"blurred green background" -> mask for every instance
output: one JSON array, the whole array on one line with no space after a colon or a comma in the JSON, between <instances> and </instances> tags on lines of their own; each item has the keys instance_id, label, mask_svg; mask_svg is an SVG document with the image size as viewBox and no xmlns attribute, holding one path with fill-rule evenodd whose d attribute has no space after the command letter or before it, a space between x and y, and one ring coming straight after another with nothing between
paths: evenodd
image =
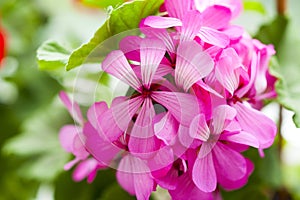
<instances>
[{"instance_id":1,"label":"blurred green background","mask_svg":"<svg viewBox=\"0 0 300 200\"><path fill-rule=\"evenodd\" d=\"M107 16L107 11L99 7L105 7L111 3L117 4L122 1L107 1L85 0L83 4L78 1L64 0L0 0L0 23L5 32L7 43L6 56L0 69L0 200L20 200L35 199L39 200L92 199L135 199L124 192L117 184L112 170L102 171L98 173L96 180L90 185L84 181L77 183L72 180L72 171L66 172L63 169L64 164L71 159L70 155L64 152L59 143L58 136L59 129L65 124L73 122L56 95L61 90L71 91L75 77L87 82L97 82L99 77L92 75L94 71L89 71L78 78L76 70L66 71L60 68L53 70L39 70L37 64L36 53L39 46L46 40L56 40L66 49L71 51L89 40L97 29L103 24ZM266 151L265 159L259 157L257 151L251 149L245 154L255 162L255 170L248 183L244 188L233 192L222 191L224 199L300 199L300 132L292 122L292 112L280 108L279 103L299 113L300 91L300 38L300 3L296 0L287 1L287 18L277 15L276 8L276 1L272 0L256 1L244 1L245 11L235 22L244 26L251 34L267 43L274 43L276 47L279 66L273 63L274 72L286 81L277 87L285 91L277 100L266 107L263 111L281 125L281 135L270 149ZM83 107L91 104L83 98L87 91L82 88L75 88L77 94L82 96L80 103ZM152 196L153 199L169 199L161 189ZM101 98L111 98L110 90L101 90ZM96 75L102 72L97 71Z\"/></svg>"}]
</instances>

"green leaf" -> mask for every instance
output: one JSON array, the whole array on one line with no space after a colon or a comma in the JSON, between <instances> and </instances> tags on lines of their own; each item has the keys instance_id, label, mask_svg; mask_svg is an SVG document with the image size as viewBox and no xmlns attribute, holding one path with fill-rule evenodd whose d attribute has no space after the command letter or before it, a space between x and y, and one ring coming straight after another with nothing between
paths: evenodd
<instances>
[{"instance_id":1,"label":"green leaf","mask_svg":"<svg viewBox=\"0 0 300 200\"><path fill-rule=\"evenodd\" d=\"M300 51L300 32L298 31L298 27L289 27L288 32L286 36L283 40L280 50L278 53L278 59L279 64L271 64L271 73L278 77L278 80L276 84L276 90L278 95L278 99L279 103L285 107L285 108L295 112L293 119L297 127L300 127L300 87L299 83L300 75L300 59L299 55Z\"/></svg>"},{"instance_id":2,"label":"green leaf","mask_svg":"<svg viewBox=\"0 0 300 200\"><path fill-rule=\"evenodd\" d=\"M42 70L55 70L63 68L66 64L69 58L69 56L71 52L61 45L54 41L47 41L41 45L37 51L37 56L39 67Z\"/></svg>"},{"instance_id":3,"label":"green leaf","mask_svg":"<svg viewBox=\"0 0 300 200\"><path fill-rule=\"evenodd\" d=\"M248 10L255 11L262 14L263 15L267 14L266 13L266 11L262 3L257 1L244 1L243 4L244 10Z\"/></svg>"},{"instance_id":4,"label":"green leaf","mask_svg":"<svg viewBox=\"0 0 300 200\"><path fill-rule=\"evenodd\" d=\"M276 48L277 49L281 43L284 35L287 28L288 23L288 19L285 16L279 15L269 24L263 25L258 32L255 37L264 43L269 44L274 44Z\"/></svg>"},{"instance_id":5,"label":"green leaf","mask_svg":"<svg viewBox=\"0 0 300 200\"><path fill-rule=\"evenodd\" d=\"M114 49L118 48L118 41L113 40L112 42L109 42L104 45L101 45L100 44L109 38L117 34L121 33L125 31L136 29L142 19L157 12L160 5L162 4L163 0L138 0L140 1L127 2L115 9L111 11L110 15L106 22L98 29L92 39L87 43L75 50L71 55L67 65L65 69L70 70L81 65L85 62L98 62L100 63L107 53ZM108 45L109 49L106 49ZM98 51L95 51L97 47ZM99 46L100 45L100 51L98 46Z\"/></svg>"},{"instance_id":6,"label":"green leaf","mask_svg":"<svg viewBox=\"0 0 300 200\"><path fill-rule=\"evenodd\" d=\"M58 106L58 98L53 103L44 108L43 107L32 115L28 117L22 126L22 133L8 140L2 149L4 153L14 155L25 160L27 160L18 167L18 173L23 177L40 181L52 181L59 173L63 171L63 166L67 163L69 156L62 148L58 140L58 134L59 130L66 122L67 116L65 110L60 103Z\"/></svg>"},{"instance_id":7,"label":"green leaf","mask_svg":"<svg viewBox=\"0 0 300 200\"><path fill-rule=\"evenodd\" d=\"M113 184L105 191L100 199L101 200L107 200L116 199L129 200L133 200L136 198L132 196L131 196L119 186L119 184L115 183L117 184Z\"/></svg>"},{"instance_id":8,"label":"green leaf","mask_svg":"<svg viewBox=\"0 0 300 200\"><path fill-rule=\"evenodd\" d=\"M109 6L115 6L124 2L124 0L82 0L82 4L83 3L89 6L93 6L101 8L105 8Z\"/></svg>"}]
</instances>

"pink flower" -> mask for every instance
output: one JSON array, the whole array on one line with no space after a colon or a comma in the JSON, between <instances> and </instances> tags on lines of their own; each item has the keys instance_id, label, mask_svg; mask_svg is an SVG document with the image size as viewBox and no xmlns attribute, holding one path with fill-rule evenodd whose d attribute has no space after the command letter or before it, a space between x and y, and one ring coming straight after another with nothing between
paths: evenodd
<instances>
[{"instance_id":1,"label":"pink flower","mask_svg":"<svg viewBox=\"0 0 300 200\"><path fill-rule=\"evenodd\" d=\"M192 177L194 182L199 189L205 192L210 192L215 191L218 182L224 187L232 187L231 183L236 187L241 187L246 182L242 179L247 179L249 174L249 166L246 159L237 151L231 147L226 143L235 143L257 147L259 146L257 139L250 134L246 132L241 131L238 125L234 119L236 116L236 112L234 108L226 105L221 105L214 109L212 118L209 127L207 124L205 117L201 114L195 117L191 124L189 132L192 137L203 142L202 143L200 149L195 159L192 172ZM226 184L230 183L230 185Z\"/></svg>"},{"instance_id":2,"label":"pink flower","mask_svg":"<svg viewBox=\"0 0 300 200\"><path fill-rule=\"evenodd\" d=\"M197 35L204 42L210 44L218 46L224 48L229 44L229 36L225 33L220 30L227 28L229 24L231 17L231 12L229 8L222 6L216 5L209 7L202 12L196 10L192 10L192 4L193 4L190 0L186 1L170 1L165 1L165 7L168 13L169 17L150 16L145 19L143 23L148 26L155 28L164 28L177 27L180 33L180 40L182 41L193 40Z\"/></svg>"},{"instance_id":3,"label":"pink flower","mask_svg":"<svg viewBox=\"0 0 300 200\"><path fill-rule=\"evenodd\" d=\"M94 179L98 170L103 168L104 166L99 164L94 158L89 158L89 153L86 149L83 141L82 128L84 121L78 104L74 102L71 102L66 93L60 92L60 97L62 101L72 116L76 123L80 125L66 125L61 128L59 135L59 139L62 146L66 152L72 153L76 157L72 161L68 162L64 167L65 170L69 170L75 165L77 164L76 168L73 173L73 179L76 181L80 181L87 177L88 182L92 182Z\"/></svg>"},{"instance_id":4,"label":"pink flower","mask_svg":"<svg viewBox=\"0 0 300 200\"><path fill-rule=\"evenodd\" d=\"M185 93L170 91L165 85L167 81L163 78L156 75L156 71L166 51L164 44L160 40L154 39L142 39L140 46L140 65L137 70L133 69L128 62L122 51L112 51L102 63L103 70L112 75L118 78L135 89L136 93L130 98L125 98L113 104L110 109L99 118L99 123L108 139L113 141L119 138L123 133L127 131L133 117L137 114L136 119L129 134L128 150L132 153L136 153L142 156L157 151L160 147L161 143L155 135L153 121L156 114L153 106L153 102L157 102L168 110L175 119L183 125L188 126L193 117L197 114L197 109L193 106L197 105L197 100L193 95ZM175 77L176 82L181 84L186 91L196 80L194 78L184 80L179 76ZM203 69L204 77L207 70ZM178 74L177 69L174 74ZM198 80L202 77L196 77ZM200 58L205 56L199 55ZM193 73L188 76L192 77ZM139 77L139 69L141 75ZM141 83L139 78L141 76ZM195 72L202 73L201 71ZM161 91L162 89L167 91Z\"/></svg>"}]
</instances>

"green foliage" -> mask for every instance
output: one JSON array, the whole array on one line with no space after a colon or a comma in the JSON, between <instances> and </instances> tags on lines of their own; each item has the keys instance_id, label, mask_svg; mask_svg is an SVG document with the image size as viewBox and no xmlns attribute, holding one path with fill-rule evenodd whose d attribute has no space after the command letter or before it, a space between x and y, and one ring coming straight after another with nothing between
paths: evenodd
<instances>
[{"instance_id":1,"label":"green foliage","mask_svg":"<svg viewBox=\"0 0 300 200\"><path fill-rule=\"evenodd\" d=\"M85 62L100 62L104 57L110 50L102 52L98 50L95 57L90 55L95 49L95 48L107 39L113 36L122 32L138 28L138 26L142 18L144 18L149 15L155 14L158 10L159 6L162 4L162 0L157 1L157 0L142 0L140 1L136 1L125 3L119 7L112 10L109 17L105 23L99 28L93 37L88 43L83 45L74 51L72 53L66 67L67 70L70 70L81 65ZM119 43L115 42L113 45L117 45ZM106 50L102 48L101 50Z\"/></svg>"},{"instance_id":2,"label":"green foliage","mask_svg":"<svg viewBox=\"0 0 300 200\"><path fill-rule=\"evenodd\" d=\"M299 19L295 17L291 18L293 20L288 21L287 17L279 15L271 23L262 27L256 37L266 43L273 43L275 46L277 51L278 63L273 60L271 67L271 71L278 79L276 85L276 89L278 96L277 101L286 108L295 112L293 119L297 127L300 127L300 108L299 104L300 100L300 88L298 82L300 75L300 61L299 57L300 47L300 34L297 23Z\"/></svg>"},{"instance_id":3,"label":"green foliage","mask_svg":"<svg viewBox=\"0 0 300 200\"><path fill-rule=\"evenodd\" d=\"M55 70L64 68L69 58L69 56L71 52L56 42L52 41L46 41L41 45L37 51L37 56L39 68L42 70Z\"/></svg>"},{"instance_id":4,"label":"green foliage","mask_svg":"<svg viewBox=\"0 0 300 200\"><path fill-rule=\"evenodd\" d=\"M107 200L116 199L129 200L133 200L136 198L132 196L131 196L125 191L121 188L119 184L113 184L105 191L99 200Z\"/></svg>"},{"instance_id":5,"label":"green foliage","mask_svg":"<svg viewBox=\"0 0 300 200\"><path fill-rule=\"evenodd\" d=\"M101 8L105 8L109 6L115 6L120 4L124 2L124 0L82 0L83 3L90 6L93 6Z\"/></svg>"},{"instance_id":6,"label":"green foliage","mask_svg":"<svg viewBox=\"0 0 300 200\"><path fill-rule=\"evenodd\" d=\"M245 0L247 1L243 1L243 4L244 10L248 10L255 11L264 15L266 14L266 11L264 7L261 2L257 1L249 0Z\"/></svg>"},{"instance_id":7,"label":"green foliage","mask_svg":"<svg viewBox=\"0 0 300 200\"><path fill-rule=\"evenodd\" d=\"M30 179L35 179L39 181L52 181L63 169L64 164L68 161L69 156L61 147L58 141L58 130L66 122L66 111L62 110L61 107L54 103L36 112L23 123L22 132L20 135L9 140L2 149L7 154L12 154L27 160L23 165L19 166L19 174L23 177ZM49 170L49 166L51 166L51 170Z\"/></svg>"}]
</instances>

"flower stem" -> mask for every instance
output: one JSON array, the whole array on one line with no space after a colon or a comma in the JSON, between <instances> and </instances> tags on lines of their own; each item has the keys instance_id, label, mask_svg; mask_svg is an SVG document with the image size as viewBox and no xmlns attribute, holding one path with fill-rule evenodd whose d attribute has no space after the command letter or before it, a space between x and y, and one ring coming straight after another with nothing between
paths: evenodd
<instances>
[{"instance_id":1,"label":"flower stem","mask_svg":"<svg viewBox=\"0 0 300 200\"><path fill-rule=\"evenodd\" d=\"M284 15L286 11L287 5L286 7L287 3L287 0L277 0L277 13L280 15Z\"/></svg>"}]
</instances>

